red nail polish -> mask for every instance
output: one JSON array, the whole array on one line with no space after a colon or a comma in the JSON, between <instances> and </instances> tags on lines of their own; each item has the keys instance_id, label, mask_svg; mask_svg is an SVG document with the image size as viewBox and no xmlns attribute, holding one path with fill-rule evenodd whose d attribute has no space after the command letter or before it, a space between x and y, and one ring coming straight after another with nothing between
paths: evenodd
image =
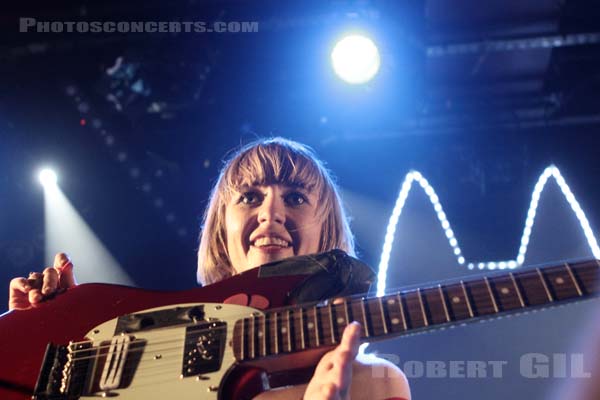
<instances>
[{"instance_id":1,"label":"red nail polish","mask_svg":"<svg viewBox=\"0 0 600 400\"><path fill-rule=\"evenodd\" d=\"M73 264L71 261L67 259L58 269L61 273L69 269L71 269L73 268Z\"/></svg>"}]
</instances>

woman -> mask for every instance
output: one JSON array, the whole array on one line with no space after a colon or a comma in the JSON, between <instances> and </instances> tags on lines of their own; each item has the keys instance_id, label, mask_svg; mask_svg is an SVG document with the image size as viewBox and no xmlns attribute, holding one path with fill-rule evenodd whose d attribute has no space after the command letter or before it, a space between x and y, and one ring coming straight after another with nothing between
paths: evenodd
<instances>
[{"instance_id":1,"label":"woman","mask_svg":"<svg viewBox=\"0 0 600 400\"><path fill-rule=\"evenodd\" d=\"M225 165L213 190L205 215L198 254L198 277L200 284L210 284L266 263L283 260L289 257L317 253L339 248L354 255L354 242L336 188L328 172L310 149L298 143L279 138L256 141L236 153ZM354 322L345 329L340 345L322 357L308 385L302 385L266 392L256 397L260 399L375 399L410 398L410 391L405 377L397 367L380 359L356 360L361 327ZM43 273L32 273L29 278L16 278L11 281L9 308L28 308L56 291L74 285L72 264L64 254L58 254L53 268L46 268ZM375 378L373 368L379 369Z\"/></svg>"}]
</instances>

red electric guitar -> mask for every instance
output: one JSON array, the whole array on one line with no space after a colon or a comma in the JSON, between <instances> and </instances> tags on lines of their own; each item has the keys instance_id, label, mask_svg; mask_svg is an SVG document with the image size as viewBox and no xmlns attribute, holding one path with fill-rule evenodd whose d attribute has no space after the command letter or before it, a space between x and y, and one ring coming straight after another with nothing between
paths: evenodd
<instances>
[{"instance_id":1,"label":"red electric guitar","mask_svg":"<svg viewBox=\"0 0 600 400\"><path fill-rule=\"evenodd\" d=\"M370 341L483 318L597 296L600 292L600 261L593 260L491 275L486 277L428 286L373 298L352 297L338 304L331 303L281 307L286 304L286 294L306 276L295 275L259 278L258 268L204 288L174 293L150 291L105 284L85 284L77 286L30 310L7 312L0 319L0 400L96 398L100 396L124 399L248 399L269 388L269 378L275 379L279 370L316 365L320 356L339 342L344 327L354 319L363 325L363 338ZM268 311L227 302L232 296L250 305L269 306Z\"/></svg>"}]
</instances>

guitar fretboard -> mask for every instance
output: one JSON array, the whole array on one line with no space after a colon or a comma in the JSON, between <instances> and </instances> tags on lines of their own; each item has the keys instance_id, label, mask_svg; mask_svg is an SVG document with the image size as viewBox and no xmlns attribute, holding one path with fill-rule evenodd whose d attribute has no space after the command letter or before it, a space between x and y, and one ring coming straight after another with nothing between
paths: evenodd
<instances>
[{"instance_id":1,"label":"guitar fretboard","mask_svg":"<svg viewBox=\"0 0 600 400\"><path fill-rule=\"evenodd\" d=\"M326 346L339 345L344 328L352 321L361 322L363 339L376 339L412 333L426 329L438 328L443 325L465 322L472 319L493 317L501 313L516 312L532 307L543 307L600 295L600 261L593 260L583 262L518 271L403 291L379 297L342 299L337 304L298 306L269 312L238 320L234 326L233 339L234 355L238 361L252 360L257 358L301 351Z\"/></svg>"}]
</instances>

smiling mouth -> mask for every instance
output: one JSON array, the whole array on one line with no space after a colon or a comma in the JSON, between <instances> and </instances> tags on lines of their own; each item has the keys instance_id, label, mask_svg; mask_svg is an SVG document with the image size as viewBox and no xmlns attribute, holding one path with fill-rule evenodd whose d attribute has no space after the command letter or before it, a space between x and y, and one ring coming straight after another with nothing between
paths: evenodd
<instances>
[{"instance_id":1,"label":"smiling mouth","mask_svg":"<svg viewBox=\"0 0 600 400\"><path fill-rule=\"evenodd\" d=\"M290 243L287 241L278 237L269 236L265 236L257 239L252 242L250 246L261 249L284 249L290 247Z\"/></svg>"}]
</instances>

